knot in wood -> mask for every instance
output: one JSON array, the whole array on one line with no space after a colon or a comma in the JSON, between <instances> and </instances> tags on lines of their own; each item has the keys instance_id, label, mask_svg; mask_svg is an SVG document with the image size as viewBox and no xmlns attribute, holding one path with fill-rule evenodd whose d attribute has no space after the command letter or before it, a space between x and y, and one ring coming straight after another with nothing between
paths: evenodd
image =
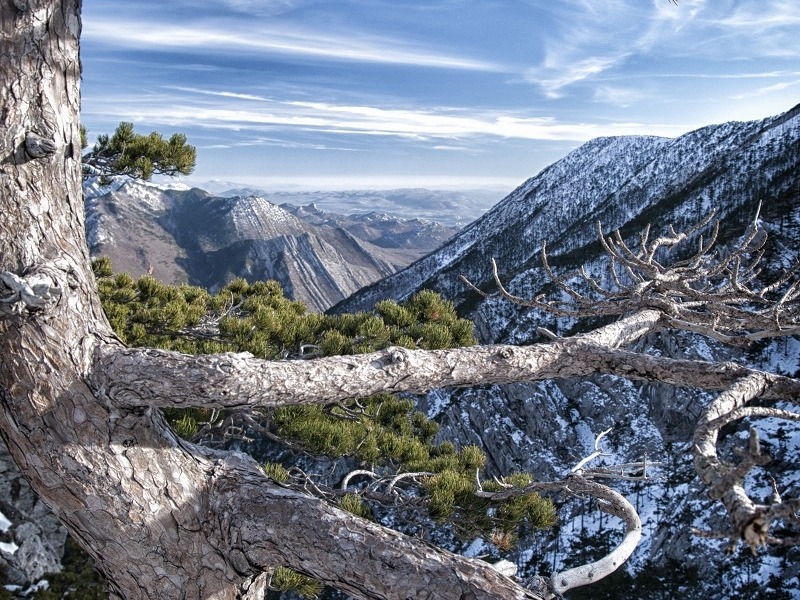
<instances>
[{"instance_id":1,"label":"knot in wood","mask_svg":"<svg viewBox=\"0 0 800 600\"><path fill-rule=\"evenodd\" d=\"M390 364L398 364L406 362L407 357L403 349L398 348L394 348L389 351L389 360Z\"/></svg>"},{"instance_id":2,"label":"knot in wood","mask_svg":"<svg viewBox=\"0 0 800 600\"><path fill-rule=\"evenodd\" d=\"M513 348L509 347L505 347L501 349L500 350L498 354L499 354L500 358L507 360L512 358L514 356L514 352Z\"/></svg>"},{"instance_id":3,"label":"knot in wood","mask_svg":"<svg viewBox=\"0 0 800 600\"><path fill-rule=\"evenodd\" d=\"M43 137L33 132L28 132L26 135L24 144L27 155L34 159L44 158L44 157L53 155L56 150L56 144L51 140Z\"/></svg>"},{"instance_id":4,"label":"knot in wood","mask_svg":"<svg viewBox=\"0 0 800 600\"><path fill-rule=\"evenodd\" d=\"M41 311L49 308L56 303L61 296L62 291L60 287L52 285L49 281L39 280L35 275L28 280L11 272L3 271L0 274L0 315L15 315L19 316L37 311Z\"/></svg>"}]
</instances>

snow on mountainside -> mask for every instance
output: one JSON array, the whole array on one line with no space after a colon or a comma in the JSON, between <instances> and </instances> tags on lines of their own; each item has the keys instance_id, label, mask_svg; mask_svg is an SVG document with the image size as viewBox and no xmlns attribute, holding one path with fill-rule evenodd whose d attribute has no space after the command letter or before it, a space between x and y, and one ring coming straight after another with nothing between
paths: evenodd
<instances>
[{"instance_id":1,"label":"snow on mountainside","mask_svg":"<svg viewBox=\"0 0 800 600\"><path fill-rule=\"evenodd\" d=\"M333 309L336 313L369 308L382 298L404 299L423 287L437 289L458 304L475 302L475 296L457 277L462 273L479 285L490 281L489 258L494 257L505 277L520 273L518 284L524 287L525 274L538 267L541 244L546 240L551 254L562 256L562 262L568 261L570 254L596 246L596 222L600 220L608 231L620 227L629 233L650 221L683 225L698 219L715 206L724 218L747 209L752 216L760 199L765 201L765 217L779 215L786 198L796 183L798 108L783 116L750 123L729 123L702 128L675 139L639 136L593 139L521 185L500 203L435 252L398 273L354 294Z\"/></svg>"},{"instance_id":2,"label":"snow on mountainside","mask_svg":"<svg viewBox=\"0 0 800 600\"><path fill-rule=\"evenodd\" d=\"M215 197L201 190L177 186L154 185L126 179L118 179L104 187L93 182L86 185L87 237L92 254L110 256L114 269L137 276L150 271L159 280L169 283L189 283L213 289L238 276L251 280L277 279L290 297L303 301L312 309L323 310L365 285L392 273L437 247L458 230L430 222L392 218L375 213L350 217L318 211L309 207L278 206L261 196Z\"/></svg>"},{"instance_id":3,"label":"snow on mountainside","mask_svg":"<svg viewBox=\"0 0 800 600\"><path fill-rule=\"evenodd\" d=\"M722 242L740 236L762 202L760 218L770 237L766 264L775 271L800 257L800 106L782 115L756 122L715 124L674 139L650 137L601 138L587 143L533 177L441 248L404 270L358 292L331 310L345 312L369 308L384 297L402 300L422 288L435 289L454 301L462 314L474 319L483 342L533 343L541 326L567 336L581 323L558 319L512 305L496 297L482 298L459 280L462 273L486 292L492 290L490 257L497 259L501 276L513 294L529 298L549 289L540 261L541 244L546 240L550 262L558 273L572 270L584 263L592 274L602 273L596 222L601 221L606 232L619 228L628 240L650 222L659 233L672 223L678 230L694 223L715 207L720 211ZM690 528L717 529L724 525L722 506L709 500L691 464L690 447L695 421L710 399L710 394L662 385L644 385L602 375L590 380L568 380L436 392L423 399L421 408L443 425L440 436L482 446L487 453L490 472L503 474L524 469L545 480L563 475L580 458L592 453L595 434L613 428L603 445L608 465L643 460L660 462L659 477L650 483L619 486L640 511L645 536L630 562L608 581L568 594L569 598L800 598L800 548L773 548L753 558L748 551L729 556L722 553L722 542L692 536ZM616 524L584 502L572 501L558 529L524 539L514 557L523 575L547 573L597 557L620 539ZM661 333L641 342L639 348L673 357L741 361L794 375L800 374L800 340L786 339L759 346L745 353L693 335ZM756 424L769 451L778 456L766 469L779 483L783 497L800 497L800 425L764 419ZM732 428L724 446L747 437L747 424ZM770 488L766 473L755 474L752 483L768 495ZM495 553L497 549L482 547L480 552Z\"/></svg>"}]
</instances>

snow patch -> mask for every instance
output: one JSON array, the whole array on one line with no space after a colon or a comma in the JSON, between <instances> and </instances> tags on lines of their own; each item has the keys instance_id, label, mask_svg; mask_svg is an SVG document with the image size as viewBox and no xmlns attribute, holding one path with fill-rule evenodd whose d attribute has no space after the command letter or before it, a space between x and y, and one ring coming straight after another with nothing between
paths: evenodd
<instances>
[{"instance_id":1,"label":"snow patch","mask_svg":"<svg viewBox=\"0 0 800 600\"><path fill-rule=\"evenodd\" d=\"M7 533L10 528L12 524L10 520L0 511L0 533Z\"/></svg>"},{"instance_id":2,"label":"snow patch","mask_svg":"<svg viewBox=\"0 0 800 600\"><path fill-rule=\"evenodd\" d=\"M12 555L14 555L19 548L19 546L13 542L0 542L0 552Z\"/></svg>"}]
</instances>

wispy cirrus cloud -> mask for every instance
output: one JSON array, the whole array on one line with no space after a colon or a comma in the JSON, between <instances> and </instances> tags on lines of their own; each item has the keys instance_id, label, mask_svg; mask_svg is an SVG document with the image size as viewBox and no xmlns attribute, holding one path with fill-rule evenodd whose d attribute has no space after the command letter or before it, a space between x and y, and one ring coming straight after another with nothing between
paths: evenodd
<instances>
[{"instance_id":1,"label":"wispy cirrus cloud","mask_svg":"<svg viewBox=\"0 0 800 600\"><path fill-rule=\"evenodd\" d=\"M751 0L746 2L738 3L730 13L716 20L717 26L741 29L753 32L788 28L800 25L800 5L793 0L763 0L755 1Z\"/></svg>"},{"instance_id":2,"label":"wispy cirrus cloud","mask_svg":"<svg viewBox=\"0 0 800 600\"><path fill-rule=\"evenodd\" d=\"M296 175L392 172L526 177L584 141L597 136L632 134L677 135L708 123L761 118L796 105L800 73L800 2L794 0L634 0L523 0L510 9L507 3L464 0L390 2L381 0L172 0L118 0L83 3L83 119L92 134L111 131L121 119L136 122L138 130L183 131L199 149L198 170L264 173L272 164L282 177L292 170Z\"/></svg>"},{"instance_id":3,"label":"wispy cirrus cloud","mask_svg":"<svg viewBox=\"0 0 800 600\"><path fill-rule=\"evenodd\" d=\"M785 81L768 86L765 86L746 93L734 95L730 98L737 100L741 100L749 98L760 97L770 95L776 92L780 92L795 87L800 87L800 78L792 80Z\"/></svg>"},{"instance_id":4,"label":"wispy cirrus cloud","mask_svg":"<svg viewBox=\"0 0 800 600\"><path fill-rule=\"evenodd\" d=\"M563 88L575 83L580 82L602 73L624 60L627 54L623 53L612 56L598 56L572 60L558 53L551 53L542 67L529 69L525 75L526 80L539 85L547 97L553 99L560 98L563 94Z\"/></svg>"},{"instance_id":5,"label":"wispy cirrus cloud","mask_svg":"<svg viewBox=\"0 0 800 600\"><path fill-rule=\"evenodd\" d=\"M603 123L564 122L552 117L531 116L523 113L446 107L418 108L381 107L320 102L271 100L264 97L215 91L193 90L196 95L242 101L234 106L228 102L218 103L207 100L195 102L185 97L166 102L163 96L154 97L151 102L139 100L134 106L124 98L108 98L85 109L94 118L113 118L118 114L155 125L245 131L276 130L306 131L344 136L384 136L431 142L431 147L463 149L465 140L478 137L557 141L585 141L599 136L634 134L677 135L683 131L677 126L625 122ZM181 88L185 93L191 88Z\"/></svg>"},{"instance_id":6,"label":"wispy cirrus cloud","mask_svg":"<svg viewBox=\"0 0 800 600\"><path fill-rule=\"evenodd\" d=\"M205 54L241 53L274 54L339 61L408 65L421 67L496 72L503 72L507 68L497 64L440 52L398 39L360 32L324 33L307 29L298 29L287 26L271 28L255 24L247 25L238 21L175 25L157 22L119 22L106 18L96 18L87 24L82 34L84 39L121 46L145 49L177 49L185 51L201 51Z\"/></svg>"},{"instance_id":7,"label":"wispy cirrus cloud","mask_svg":"<svg viewBox=\"0 0 800 600\"><path fill-rule=\"evenodd\" d=\"M523 78L528 82L538 85L547 98L556 99L563 97L566 88L578 83L593 79L625 62L634 51L638 43L635 25L639 18L640 10L631 6L624 0L611 0L600 7L588 0L567 0L559 3L553 3L550 8L554 25L546 30L543 41L544 55L540 63L527 69Z\"/></svg>"},{"instance_id":8,"label":"wispy cirrus cloud","mask_svg":"<svg viewBox=\"0 0 800 600\"><path fill-rule=\"evenodd\" d=\"M591 83L590 92L595 99L622 106L617 95L605 93L603 89L621 87L610 82L669 76L698 77L689 69L677 74L671 67L690 61L697 63L712 59L720 70L714 77L751 77L749 73L737 73L754 56L788 58L800 55L800 37L797 32L800 21L800 4L794 0L682 0L678 5L660 0L652 0L649 6L636 0L617 0L603 5L603 11L588 8L585 0L567 0L560 5L556 27L547 30L544 42L545 54L541 63L526 70L526 81L539 85L546 97L553 99L561 98L571 86L581 83Z\"/></svg>"}]
</instances>

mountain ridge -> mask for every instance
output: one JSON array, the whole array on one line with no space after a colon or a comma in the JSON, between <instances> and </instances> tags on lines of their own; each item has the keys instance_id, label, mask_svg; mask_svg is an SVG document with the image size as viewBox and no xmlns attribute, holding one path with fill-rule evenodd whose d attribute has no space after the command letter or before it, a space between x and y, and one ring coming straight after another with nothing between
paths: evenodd
<instances>
[{"instance_id":1,"label":"mountain ridge","mask_svg":"<svg viewBox=\"0 0 800 600\"><path fill-rule=\"evenodd\" d=\"M590 244L596 241L596 222L600 219L608 232L620 227L630 230L669 218L669 213L687 197L694 205L690 218L698 220L711 209L712 204L737 188L757 191L740 170L745 166L731 160L742 153L751 170L771 161L763 150L752 156L756 141L770 142L770 133L783 126L787 138L784 142L783 162L792 161L790 142L796 135L799 106L779 116L747 123L727 123L700 128L674 139L651 136L627 136L596 139L588 142L526 181L483 216L468 226L441 248L396 273L361 290L332 308L335 313L367 309L383 298L404 299L425 286L434 289L460 305L472 293L460 280L456 265L469 265L464 273L477 285L489 284L491 277L489 258L495 257L502 274L515 273L520 266L537 264L542 241L547 240L550 251L573 249L577 243ZM754 215L758 200L751 197L747 201ZM764 179L775 166L766 165L762 173ZM687 156L697 157L693 164L686 163Z\"/></svg>"},{"instance_id":2,"label":"mountain ridge","mask_svg":"<svg viewBox=\"0 0 800 600\"><path fill-rule=\"evenodd\" d=\"M92 183L86 186L87 238L92 256L109 255L115 269L136 276L149 272L161 281L172 284L188 283L215 290L234 277L278 280L290 297L304 302L313 310L321 311L365 285L393 272L432 250L456 232L457 228L420 220L408 220L376 213L349 216L287 205L279 206L260 196L219 197L202 190L179 185L168 187L124 179L104 188Z\"/></svg>"}]
</instances>

